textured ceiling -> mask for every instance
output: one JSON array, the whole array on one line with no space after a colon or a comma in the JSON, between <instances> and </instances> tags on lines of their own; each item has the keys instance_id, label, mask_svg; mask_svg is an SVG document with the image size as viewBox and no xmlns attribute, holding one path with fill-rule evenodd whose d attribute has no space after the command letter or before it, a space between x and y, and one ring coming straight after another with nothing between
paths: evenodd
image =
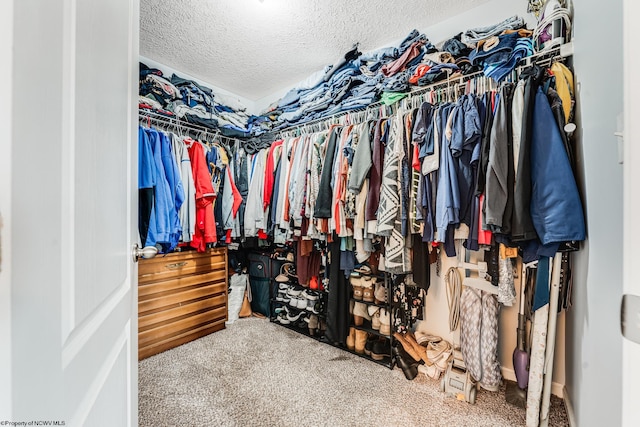
<instances>
[{"instance_id":1,"label":"textured ceiling","mask_svg":"<svg viewBox=\"0 0 640 427\"><path fill-rule=\"evenodd\" d=\"M326 65L334 63L359 41L363 52L401 41L413 28L422 29L488 1L481 0L288 0L141 0L140 13L140 54L253 101L292 86ZM452 33L465 29L452 29Z\"/></svg>"}]
</instances>

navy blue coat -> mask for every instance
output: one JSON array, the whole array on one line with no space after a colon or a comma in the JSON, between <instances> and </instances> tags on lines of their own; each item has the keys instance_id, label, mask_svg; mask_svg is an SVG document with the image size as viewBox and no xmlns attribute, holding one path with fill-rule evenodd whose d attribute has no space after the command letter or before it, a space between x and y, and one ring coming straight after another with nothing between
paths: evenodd
<instances>
[{"instance_id":1,"label":"navy blue coat","mask_svg":"<svg viewBox=\"0 0 640 427\"><path fill-rule=\"evenodd\" d=\"M536 94L532 125L531 158L532 192L530 209L534 226L542 244L556 243L575 240L579 241L585 239L585 227L583 209L580 197L573 173L560 132L547 98L539 87Z\"/></svg>"}]
</instances>

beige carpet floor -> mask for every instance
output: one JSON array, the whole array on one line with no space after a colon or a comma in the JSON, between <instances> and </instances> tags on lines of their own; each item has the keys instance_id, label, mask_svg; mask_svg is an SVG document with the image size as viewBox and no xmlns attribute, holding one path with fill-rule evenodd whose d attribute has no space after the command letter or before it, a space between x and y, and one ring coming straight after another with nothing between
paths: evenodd
<instances>
[{"instance_id":1,"label":"beige carpet floor","mask_svg":"<svg viewBox=\"0 0 640 427\"><path fill-rule=\"evenodd\" d=\"M504 387L498 392L478 391L476 405L471 405L446 396L439 391L439 382L420 374L414 381L407 381L399 368L390 369L258 318L238 320L224 330L139 362L139 426L296 426L368 426L525 426L525 411L505 402ZM561 399L552 396L550 426L568 426L567 416Z\"/></svg>"}]
</instances>

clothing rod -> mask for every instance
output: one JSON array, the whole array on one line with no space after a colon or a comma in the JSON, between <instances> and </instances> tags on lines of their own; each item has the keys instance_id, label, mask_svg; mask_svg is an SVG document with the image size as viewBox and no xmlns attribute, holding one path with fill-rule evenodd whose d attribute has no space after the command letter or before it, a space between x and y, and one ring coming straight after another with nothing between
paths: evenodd
<instances>
[{"instance_id":1,"label":"clothing rod","mask_svg":"<svg viewBox=\"0 0 640 427\"><path fill-rule=\"evenodd\" d=\"M295 131L300 129L327 121L332 121L347 115L362 112L367 112L371 109L378 108L384 105L381 101L363 107L343 112L337 113L333 115L317 119L304 123L287 127L277 131L282 137L282 134ZM410 98L416 95L446 87L473 79L484 75L484 71L477 72L458 76L434 83L430 85L421 87L407 93L407 97L402 99ZM521 61L526 61L526 63L516 68L518 72L527 67L541 62L550 61L554 59L564 57L570 55L563 55L563 46L557 46L547 51L542 51L521 59ZM545 57L539 61L536 60L541 57Z\"/></svg>"},{"instance_id":2,"label":"clothing rod","mask_svg":"<svg viewBox=\"0 0 640 427\"><path fill-rule=\"evenodd\" d=\"M334 120L347 115L360 112L365 112L372 109L384 106L383 102L379 101L363 107L343 112L337 113L333 115L317 119L304 123L284 128L278 131L279 133L288 132L308 126L328 121ZM410 98L416 95L433 90L436 88L445 87L460 81L468 80L481 75L484 72L480 71L466 75L462 75L442 81L407 92L407 97L402 99Z\"/></svg>"},{"instance_id":3,"label":"clothing rod","mask_svg":"<svg viewBox=\"0 0 640 427\"><path fill-rule=\"evenodd\" d=\"M180 119L176 116L172 117L167 116L145 109L139 109L139 120L148 119L156 121L159 124L169 126L174 126L178 128L185 128L193 131L212 135L212 137L235 142L238 141L243 142L240 139L221 135L219 130L208 128L203 126L190 123Z\"/></svg>"}]
</instances>

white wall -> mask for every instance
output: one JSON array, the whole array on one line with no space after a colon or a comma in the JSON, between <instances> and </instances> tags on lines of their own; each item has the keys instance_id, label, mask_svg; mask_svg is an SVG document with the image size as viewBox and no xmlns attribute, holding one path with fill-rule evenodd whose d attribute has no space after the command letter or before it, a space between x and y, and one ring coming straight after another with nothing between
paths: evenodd
<instances>
[{"instance_id":1,"label":"white wall","mask_svg":"<svg viewBox=\"0 0 640 427\"><path fill-rule=\"evenodd\" d=\"M578 156L583 175L579 177L586 209L588 239L582 250L575 255L574 276L574 305L567 315L567 391L573 404L578 426L621 425L621 346L619 306L622 292L622 188L623 184L622 167L618 162L617 139L613 134L617 129L617 116L623 112L622 61L622 1L574 0L575 73L578 84L578 131L579 135Z\"/></svg>"},{"instance_id":2,"label":"white wall","mask_svg":"<svg viewBox=\"0 0 640 427\"><path fill-rule=\"evenodd\" d=\"M11 386L12 382L11 367L11 299L11 264L12 260L11 251L11 180L12 108L12 86L13 8L13 0L8 0L3 7L3 12L0 16L0 55L3 59L0 69L0 81L5 82L5 88L0 93L0 341L4 347L0 354L0 416L1 420L12 420L12 399Z\"/></svg>"},{"instance_id":3,"label":"white wall","mask_svg":"<svg viewBox=\"0 0 640 427\"><path fill-rule=\"evenodd\" d=\"M140 56L140 61L151 68L156 68L161 70L166 78L170 79L172 74L174 73L180 77L194 81L213 90L214 93L222 95L226 97L234 98L247 108L247 112L251 114L256 114L255 106L255 102L246 98L233 93L219 87L212 83L201 80L179 70L174 69L164 64L162 64L144 56Z\"/></svg>"}]
</instances>

